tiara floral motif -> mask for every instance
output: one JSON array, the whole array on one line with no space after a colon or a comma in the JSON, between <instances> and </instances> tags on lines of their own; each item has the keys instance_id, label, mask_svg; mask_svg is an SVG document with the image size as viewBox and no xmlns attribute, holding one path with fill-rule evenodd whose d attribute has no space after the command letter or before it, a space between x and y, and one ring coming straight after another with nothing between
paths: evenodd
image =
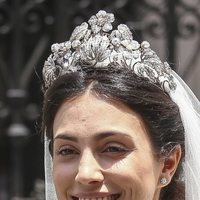
<instances>
[{"instance_id":1,"label":"tiara floral motif","mask_svg":"<svg viewBox=\"0 0 200 200\"><path fill-rule=\"evenodd\" d=\"M139 76L147 78L151 82L160 86L166 93L176 89L176 85L171 74L171 69L166 61L163 64L154 51L150 48L150 44L146 41L144 41L140 44L134 39L130 30L125 24L118 25L117 29L113 31L112 23L115 19L113 14L100 10L97 14L91 17L87 23L85 22L75 28L71 36L69 41L53 44L51 48L52 52L45 62L43 70L43 75L45 86L48 89L57 78L65 74L81 70L81 65L89 65L97 67L105 67L111 64L117 67L121 68L125 67L130 69Z\"/></svg>"}]
</instances>

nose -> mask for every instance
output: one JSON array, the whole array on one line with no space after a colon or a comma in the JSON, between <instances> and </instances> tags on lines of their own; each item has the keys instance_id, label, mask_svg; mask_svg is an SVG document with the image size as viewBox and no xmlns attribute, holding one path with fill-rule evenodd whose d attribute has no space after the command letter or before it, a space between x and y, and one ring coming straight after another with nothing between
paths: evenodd
<instances>
[{"instance_id":1,"label":"nose","mask_svg":"<svg viewBox=\"0 0 200 200\"><path fill-rule=\"evenodd\" d=\"M88 185L95 184L103 182L104 178L101 167L93 154L89 151L84 151L82 155L80 160L77 174L75 178L75 180L79 183L83 184L84 185Z\"/></svg>"}]
</instances>

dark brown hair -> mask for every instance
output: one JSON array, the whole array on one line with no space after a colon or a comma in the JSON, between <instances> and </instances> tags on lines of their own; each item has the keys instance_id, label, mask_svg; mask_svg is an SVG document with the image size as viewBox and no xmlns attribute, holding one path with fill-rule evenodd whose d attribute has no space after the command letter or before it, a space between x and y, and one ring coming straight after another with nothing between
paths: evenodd
<instances>
[{"instance_id":1,"label":"dark brown hair","mask_svg":"<svg viewBox=\"0 0 200 200\"><path fill-rule=\"evenodd\" d=\"M122 102L141 115L148 129L151 141L153 145L156 155L159 157L167 155L177 144L180 144L182 151L182 158L178 168L170 184L161 191L161 200L176 199L178 191L180 199L184 199L184 188L179 181L181 170L181 163L184 158L184 129L181 120L178 107L163 90L155 84L150 83L150 81L144 78L138 77L132 70L125 68L117 69L113 65L105 68L96 68L93 66L85 66L79 71L64 75L55 80L52 86L45 91L43 109L43 113L42 124L43 132L46 131L47 137L52 140L53 134L52 128L55 115L59 107L64 100L74 98L82 94L87 90L89 85L93 83L89 91L103 98L112 99Z\"/></svg>"}]
</instances>

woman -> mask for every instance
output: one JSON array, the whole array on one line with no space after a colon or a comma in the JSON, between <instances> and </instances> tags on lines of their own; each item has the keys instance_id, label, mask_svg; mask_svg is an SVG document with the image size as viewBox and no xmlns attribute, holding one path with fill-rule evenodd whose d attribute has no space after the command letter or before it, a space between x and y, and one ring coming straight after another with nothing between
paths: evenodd
<instances>
[{"instance_id":1,"label":"woman","mask_svg":"<svg viewBox=\"0 0 200 200\"><path fill-rule=\"evenodd\" d=\"M46 199L71 200L155 200L178 199L195 200L200 199L200 162L198 158L200 154L199 146L200 140L200 122L199 118L200 104L191 91L175 72L171 70L167 63L162 63L155 52L151 50L148 42L139 43L133 39L131 32L126 25L119 25L116 30L112 30L113 15L100 10L96 15L91 17L89 21L75 28L69 41L52 45L52 53L45 63L43 71L44 85L43 129L45 133L46 187Z\"/></svg>"}]
</instances>

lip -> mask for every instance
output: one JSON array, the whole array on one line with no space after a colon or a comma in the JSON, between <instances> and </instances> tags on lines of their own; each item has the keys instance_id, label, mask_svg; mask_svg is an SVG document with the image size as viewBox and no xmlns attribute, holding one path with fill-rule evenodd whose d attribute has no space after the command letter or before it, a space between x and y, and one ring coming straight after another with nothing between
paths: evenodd
<instances>
[{"instance_id":1,"label":"lip","mask_svg":"<svg viewBox=\"0 0 200 200\"><path fill-rule=\"evenodd\" d=\"M96 192L94 193L79 193L71 196L73 200L116 200L122 195L119 193L106 193L100 192Z\"/></svg>"}]
</instances>

